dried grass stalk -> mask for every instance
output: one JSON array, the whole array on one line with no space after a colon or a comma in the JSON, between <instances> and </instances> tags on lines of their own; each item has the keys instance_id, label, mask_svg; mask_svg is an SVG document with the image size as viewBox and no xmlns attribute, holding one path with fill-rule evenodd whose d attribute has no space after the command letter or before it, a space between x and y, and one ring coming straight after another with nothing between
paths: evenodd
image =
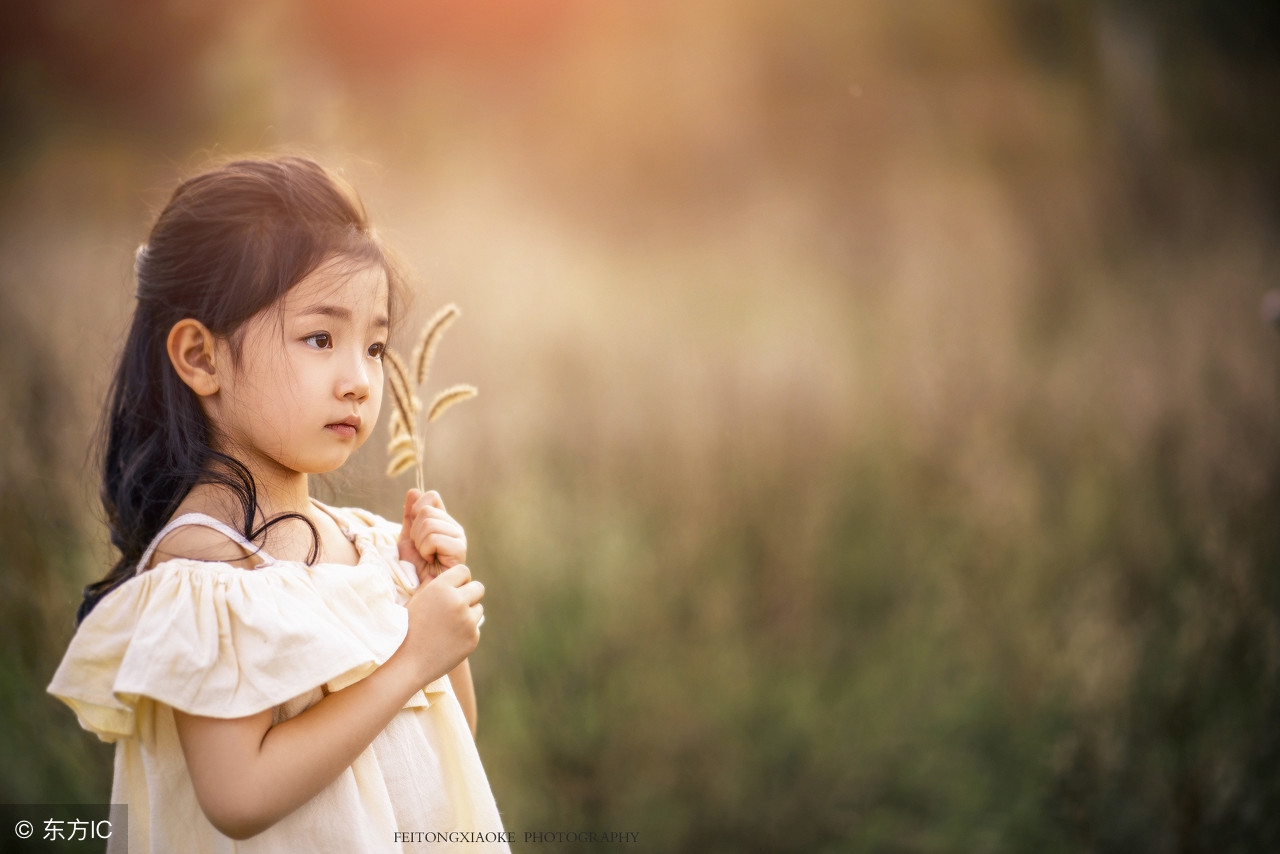
<instances>
[{"instance_id":1,"label":"dried grass stalk","mask_svg":"<svg viewBox=\"0 0 1280 854\"><path fill-rule=\"evenodd\" d=\"M391 413L390 425L389 425L393 443L400 436L412 436L412 433L398 406L393 406Z\"/></svg>"},{"instance_id":2,"label":"dried grass stalk","mask_svg":"<svg viewBox=\"0 0 1280 854\"><path fill-rule=\"evenodd\" d=\"M388 449L388 453L393 457L398 455L407 451L416 452L416 446L413 436L407 432L403 432L393 437Z\"/></svg>"},{"instance_id":3,"label":"dried grass stalk","mask_svg":"<svg viewBox=\"0 0 1280 854\"><path fill-rule=\"evenodd\" d=\"M387 348L384 352L384 362L387 367L388 380L395 399L397 408L402 411L402 416L407 424L413 424L413 417L421 406L412 392L413 385L409 382L407 369L400 357L393 351Z\"/></svg>"},{"instance_id":4,"label":"dried grass stalk","mask_svg":"<svg viewBox=\"0 0 1280 854\"><path fill-rule=\"evenodd\" d=\"M387 468L387 475L391 477L395 477L413 467L417 464L417 455L415 450L411 449L408 452L402 453L392 459Z\"/></svg>"},{"instance_id":5,"label":"dried grass stalk","mask_svg":"<svg viewBox=\"0 0 1280 854\"><path fill-rule=\"evenodd\" d=\"M439 310L426 324L421 337L414 351L412 359L414 367L414 386L420 386L425 383L435 351L444 332L448 327L460 314L459 308L454 304L450 303Z\"/></svg>"},{"instance_id":6,"label":"dried grass stalk","mask_svg":"<svg viewBox=\"0 0 1280 854\"><path fill-rule=\"evenodd\" d=\"M418 489L423 489L422 453L425 425L438 419L450 406L479 394L474 386L463 384L453 386L435 395L425 419L417 418L422 409L422 403L414 390L426 382L434 353L445 330L461 313L455 304L449 304L436 313L426 324L412 358L413 369L412 373L397 353L389 349L384 351L384 361L393 404L390 425L391 439L387 450L391 459L387 469L388 476L397 476L412 467L416 469Z\"/></svg>"},{"instance_id":7,"label":"dried grass stalk","mask_svg":"<svg viewBox=\"0 0 1280 854\"><path fill-rule=\"evenodd\" d=\"M428 411L427 418L428 423L433 422L449 408L456 403L472 398L478 394L476 387L468 384L459 384L446 389L438 394L433 401Z\"/></svg>"}]
</instances>

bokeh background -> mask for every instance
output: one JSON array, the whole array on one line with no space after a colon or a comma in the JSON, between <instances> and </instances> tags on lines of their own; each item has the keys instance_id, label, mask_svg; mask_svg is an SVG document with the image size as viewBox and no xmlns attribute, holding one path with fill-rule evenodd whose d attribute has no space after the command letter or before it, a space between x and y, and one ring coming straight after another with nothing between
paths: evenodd
<instances>
[{"instance_id":1,"label":"bokeh background","mask_svg":"<svg viewBox=\"0 0 1280 854\"><path fill-rule=\"evenodd\" d=\"M433 383L475 382L482 395L431 427L428 479L470 531L472 568L488 587L485 639L472 659L482 708L478 743L509 831L631 830L644 851L1280 851L1280 339L1259 308L1280 271L1280 11L1248 0L971 0L964 2L354 0L52 0L5 6L0 31L0 638L0 801L105 801L112 754L43 689L67 645L80 590L110 563L90 453L105 386L132 307L131 257L177 179L231 153L303 151L344 172L413 273L416 297L399 343L447 300L464 309L439 352ZM386 480L383 434L316 488L323 499L396 514L409 479Z\"/></svg>"}]
</instances>

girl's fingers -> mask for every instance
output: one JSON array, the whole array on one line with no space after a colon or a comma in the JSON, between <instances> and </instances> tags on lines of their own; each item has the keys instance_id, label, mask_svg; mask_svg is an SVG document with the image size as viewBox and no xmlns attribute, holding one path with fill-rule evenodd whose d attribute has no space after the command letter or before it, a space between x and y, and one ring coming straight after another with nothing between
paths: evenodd
<instances>
[{"instance_id":1,"label":"girl's fingers","mask_svg":"<svg viewBox=\"0 0 1280 854\"><path fill-rule=\"evenodd\" d=\"M454 521L450 515L443 509L430 505L415 508L415 513L426 518Z\"/></svg>"},{"instance_id":2,"label":"girl's fingers","mask_svg":"<svg viewBox=\"0 0 1280 854\"><path fill-rule=\"evenodd\" d=\"M465 545L467 536L460 526L451 526L440 524L431 524L429 525L416 525L411 530L411 536L415 543L422 546L433 538L444 538L457 541Z\"/></svg>"},{"instance_id":3,"label":"girl's fingers","mask_svg":"<svg viewBox=\"0 0 1280 854\"><path fill-rule=\"evenodd\" d=\"M411 508L406 517L416 524L426 522L437 522L459 524L448 513L432 506L426 506Z\"/></svg>"},{"instance_id":4,"label":"girl's fingers","mask_svg":"<svg viewBox=\"0 0 1280 854\"><path fill-rule=\"evenodd\" d=\"M472 580L458 589L462 593L465 601L474 608L479 606L478 604L485 594L485 589L483 584L476 580Z\"/></svg>"},{"instance_id":5,"label":"girl's fingers","mask_svg":"<svg viewBox=\"0 0 1280 854\"><path fill-rule=\"evenodd\" d=\"M423 579L423 574L432 575L432 566L450 567L465 561L467 546L465 531L447 512L438 492L432 490L425 492L410 490L406 498L406 520L408 524L409 536L420 557L428 562L419 568L420 583Z\"/></svg>"},{"instance_id":6,"label":"girl's fingers","mask_svg":"<svg viewBox=\"0 0 1280 854\"><path fill-rule=\"evenodd\" d=\"M411 536L415 544L425 557L433 553L447 553L464 558L466 551L466 537L462 527L452 521L432 520L420 520L411 527Z\"/></svg>"},{"instance_id":7,"label":"girl's fingers","mask_svg":"<svg viewBox=\"0 0 1280 854\"><path fill-rule=\"evenodd\" d=\"M411 532L415 542L421 544L428 537L434 534L440 534L461 540L465 543L465 532L462 526L454 519L442 510L432 507L415 510L411 526Z\"/></svg>"},{"instance_id":8,"label":"girl's fingers","mask_svg":"<svg viewBox=\"0 0 1280 854\"><path fill-rule=\"evenodd\" d=\"M410 489L406 493L403 516L403 521L397 549L401 558L415 564L421 572L422 557L418 552L413 536L413 529L416 522L414 508L415 503L420 494L417 489Z\"/></svg>"},{"instance_id":9,"label":"girl's fingers","mask_svg":"<svg viewBox=\"0 0 1280 854\"><path fill-rule=\"evenodd\" d=\"M450 518L448 519L417 519L412 526L412 531L416 538L421 538L434 533L441 533L446 535L460 538L464 536L463 527Z\"/></svg>"},{"instance_id":10,"label":"girl's fingers","mask_svg":"<svg viewBox=\"0 0 1280 854\"><path fill-rule=\"evenodd\" d=\"M467 547L467 539L463 533L431 532L427 533L416 531L411 535L414 544L424 559L430 559L432 555L447 554L459 558L458 562L465 562Z\"/></svg>"},{"instance_id":11,"label":"girl's fingers","mask_svg":"<svg viewBox=\"0 0 1280 854\"><path fill-rule=\"evenodd\" d=\"M418 547L424 555L432 556L445 567L450 567L463 562L465 558L466 548L464 541L439 535L433 535Z\"/></svg>"},{"instance_id":12,"label":"girl's fingers","mask_svg":"<svg viewBox=\"0 0 1280 854\"><path fill-rule=\"evenodd\" d=\"M450 586L458 587L462 587L471 582L471 577L469 569L465 564L458 564L438 574L434 583L443 582Z\"/></svg>"},{"instance_id":13,"label":"girl's fingers","mask_svg":"<svg viewBox=\"0 0 1280 854\"><path fill-rule=\"evenodd\" d=\"M419 494L415 503L415 510L420 508L433 507L441 511L445 511L445 506L438 492L434 490L429 490L424 493Z\"/></svg>"}]
</instances>

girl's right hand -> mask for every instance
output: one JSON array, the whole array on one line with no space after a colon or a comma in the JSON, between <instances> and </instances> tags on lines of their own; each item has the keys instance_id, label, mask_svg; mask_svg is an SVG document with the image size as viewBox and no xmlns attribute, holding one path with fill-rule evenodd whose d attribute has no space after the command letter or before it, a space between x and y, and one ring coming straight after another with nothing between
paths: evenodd
<instances>
[{"instance_id":1,"label":"girl's right hand","mask_svg":"<svg viewBox=\"0 0 1280 854\"><path fill-rule=\"evenodd\" d=\"M459 564L442 572L435 578L415 590L406 606L409 612L409 628L400 650L416 664L415 670L423 686L450 672L477 647L479 639L479 623L483 615L483 606L479 604L486 590L481 583L472 579L467 565Z\"/></svg>"}]
</instances>

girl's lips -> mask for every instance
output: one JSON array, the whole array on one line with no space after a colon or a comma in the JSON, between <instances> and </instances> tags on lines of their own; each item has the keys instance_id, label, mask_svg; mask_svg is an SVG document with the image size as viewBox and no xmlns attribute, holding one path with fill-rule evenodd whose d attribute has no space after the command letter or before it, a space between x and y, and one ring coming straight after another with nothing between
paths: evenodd
<instances>
[{"instance_id":1,"label":"girl's lips","mask_svg":"<svg viewBox=\"0 0 1280 854\"><path fill-rule=\"evenodd\" d=\"M324 424L324 430L332 430L343 438L348 439L354 437L360 428L360 420L355 417L351 417L351 419L344 419L341 421L336 421L332 424Z\"/></svg>"}]
</instances>

